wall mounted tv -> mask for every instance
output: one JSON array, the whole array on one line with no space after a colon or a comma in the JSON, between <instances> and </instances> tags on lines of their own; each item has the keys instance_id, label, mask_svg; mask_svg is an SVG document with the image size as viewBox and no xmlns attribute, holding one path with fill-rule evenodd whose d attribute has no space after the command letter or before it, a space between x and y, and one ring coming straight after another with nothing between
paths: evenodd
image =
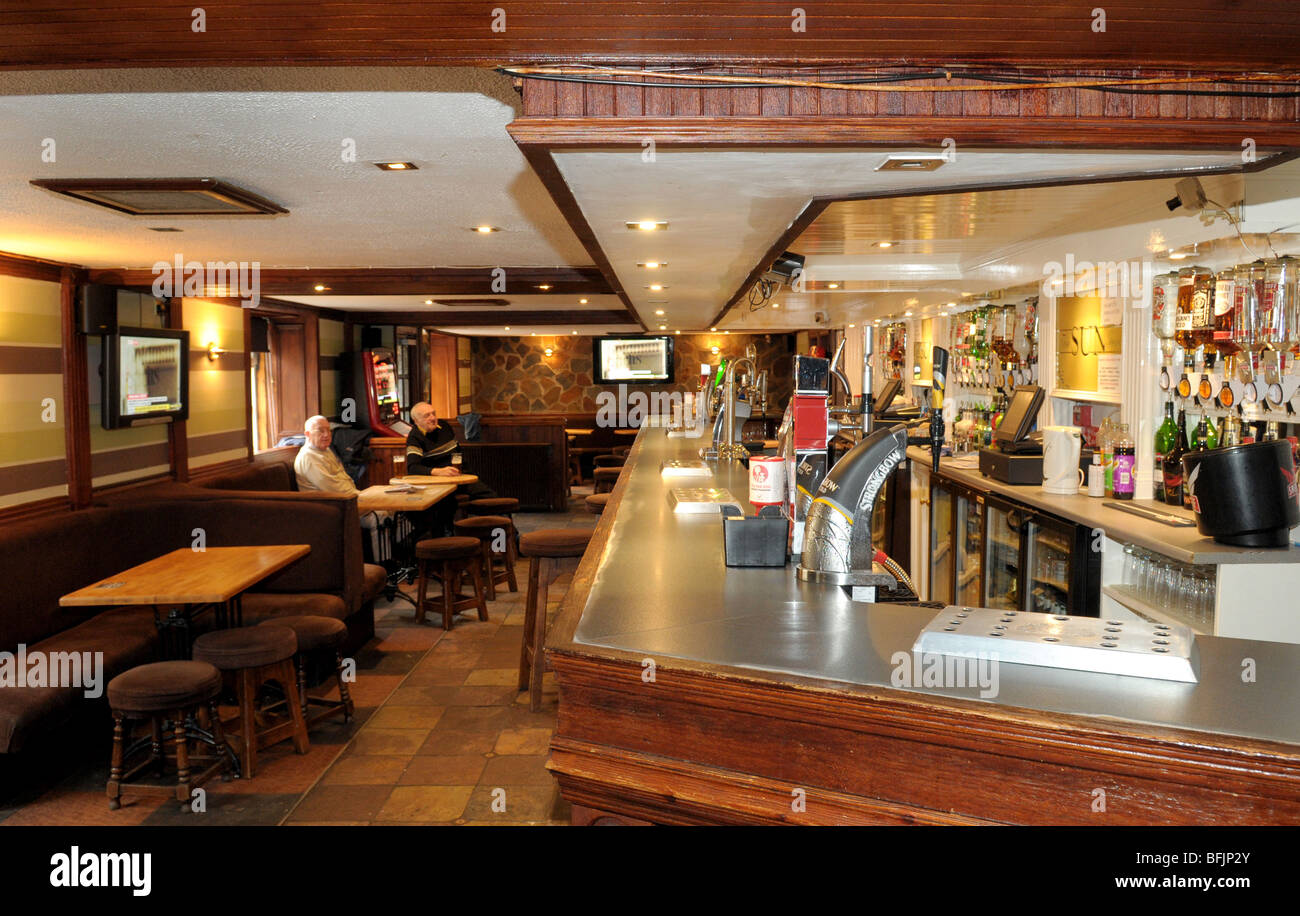
<instances>
[{"instance_id":1,"label":"wall mounted tv","mask_svg":"<svg viewBox=\"0 0 1300 916\"><path fill-rule=\"evenodd\" d=\"M624 337L608 336L593 338L593 363L595 384L602 385L633 384L668 384L674 381L673 337L667 336L646 336Z\"/></svg>"},{"instance_id":2,"label":"wall mounted tv","mask_svg":"<svg viewBox=\"0 0 1300 916\"><path fill-rule=\"evenodd\" d=\"M119 327L118 333L103 337L103 394L101 406L101 421L106 430L187 419L189 400L188 383L189 331L179 330Z\"/></svg>"}]
</instances>

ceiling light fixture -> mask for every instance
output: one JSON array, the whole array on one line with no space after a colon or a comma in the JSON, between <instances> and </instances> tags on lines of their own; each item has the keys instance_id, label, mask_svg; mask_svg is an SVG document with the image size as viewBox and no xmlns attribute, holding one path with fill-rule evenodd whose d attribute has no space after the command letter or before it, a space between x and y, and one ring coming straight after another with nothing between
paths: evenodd
<instances>
[{"instance_id":1,"label":"ceiling light fixture","mask_svg":"<svg viewBox=\"0 0 1300 916\"><path fill-rule=\"evenodd\" d=\"M328 291L329 287L322 284L317 284L312 288L318 292Z\"/></svg>"},{"instance_id":2,"label":"ceiling light fixture","mask_svg":"<svg viewBox=\"0 0 1300 916\"><path fill-rule=\"evenodd\" d=\"M828 286L829 289L837 289L839 288L839 284L837 283L829 283Z\"/></svg>"},{"instance_id":3,"label":"ceiling light fixture","mask_svg":"<svg viewBox=\"0 0 1300 916\"><path fill-rule=\"evenodd\" d=\"M584 304L582 305L588 304L589 299L585 298L580 298L579 300L579 304Z\"/></svg>"},{"instance_id":4,"label":"ceiling light fixture","mask_svg":"<svg viewBox=\"0 0 1300 916\"><path fill-rule=\"evenodd\" d=\"M715 327L711 327L710 329L712 332L716 332L718 330L716 326Z\"/></svg>"},{"instance_id":5,"label":"ceiling light fixture","mask_svg":"<svg viewBox=\"0 0 1300 916\"><path fill-rule=\"evenodd\" d=\"M780 309L780 306L781 307L779 303L772 303L772 308L775 309Z\"/></svg>"},{"instance_id":6,"label":"ceiling light fixture","mask_svg":"<svg viewBox=\"0 0 1300 916\"><path fill-rule=\"evenodd\" d=\"M386 162L375 162L374 165L381 170L388 171L409 171L418 170L418 167L413 163L406 161L390 161Z\"/></svg>"},{"instance_id":7,"label":"ceiling light fixture","mask_svg":"<svg viewBox=\"0 0 1300 916\"><path fill-rule=\"evenodd\" d=\"M651 261L646 262L639 262L637 266L647 269L658 269L667 266L667 262Z\"/></svg>"},{"instance_id":8,"label":"ceiling light fixture","mask_svg":"<svg viewBox=\"0 0 1300 916\"><path fill-rule=\"evenodd\" d=\"M910 317L914 314L912 310L908 310L904 312L905 316L906 317Z\"/></svg>"},{"instance_id":9,"label":"ceiling light fixture","mask_svg":"<svg viewBox=\"0 0 1300 916\"><path fill-rule=\"evenodd\" d=\"M471 228L471 231L481 234L490 234L495 232L502 231L497 227L485 224Z\"/></svg>"},{"instance_id":10,"label":"ceiling light fixture","mask_svg":"<svg viewBox=\"0 0 1300 916\"><path fill-rule=\"evenodd\" d=\"M510 329L510 327L509 326L505 326L504 329L505 331L509 331Z\"/></svg>"},{"instance_id":11,"label":"ceiling light fixture","mask_svg":"<svg viewBox=\"0 0 1300 916\"><path fill-rule=\"evenodd\" d=\"M662 330L666 330L666 325L659 325L659 329Z\"/></svg>"},{"instance_id":12,"label":"ceiling light fixture","mask_svg":"<svg viewBox=\"0 0 1300 916\"><path fill-rule=\"evenodd\" d=\"M675 332L676 335L680 335L682 330L678 329Z\"/></svg>"},{"instance_id":13,"label":"ceiling light fixture","mask_svg":"<svg viewBox=\"0 0 1300 916\"><path fill-rule=\"evenodd\" d=\"M1182 260L1189 257L1189 253L1185 251L1178 252L1170 252L1167 257L1172 260Z\"/></svg>"},{"instance_id":14,"label":"ceiling light fixture","mask_svg":"<svg viewBox=\"0 0 1300 916\"><path fill-rule=\"evenodd\" d=\"M577 335L577 330L575 329L576 330L572 330L571 333L573 335Z\"/></svg>"},{"instance_id":15,"label":"ceiling light fixture","mask_svg":"<svg viewBox=\"0 0 1300 916\"><path fill-rule=\"evenodd\" d=\"M852 323L850 323L849 325L848 323L848 328L850 328L851 329L856 327L856 325Z\"/></svg>"},{"instance_id":16,"label":"ceiling light fixture","mask_svg":"<svg viewBox=\"0 0 1300 916\"><path fill-rule=\"evenodd\" d=\"M424 300L424 305L428 306L434 304L432 299L428 299Z\"/></svg>"},{"instance_id":17,"label":"ceiling light fixture","mask_svg":"<svg viewBox=\"0 0 1300 916\"><path fill-rule=\"evenodd\" d=\"M648 231L655 231L666 230L669 225L667 221L643 220L637 220L635 221L627 221L625 224L627 228L631 230Z\"/></svg>"},{"instance_id":18,"label":"ceiling light fixture","mask_svg":"<svg viewBox=\"0 0 1300 916\"><path fill-rule=\"evenodd\" d=\"M879 241L875 243L875 247L882 249L886 249L892 247L894 243L891 241Z\"/></svg>"},{"instance_id":19,"label":"ceiling light fixture","mask_svg":"<svg viewBox=\"0 0 1300 916\"><path fill-rule=\"evenodd\" d=\"M652 284L644 288L653 291L661 291L667 288L667 287L661 284Z\"/></svg>"},{"instance_id":20,"label":"ceiling light fixture","mask_svg":"<svg viewBox=\"0 0 1300 916\"><path fill-rule=\"evenodd\" d=\"M548 290L552 288L550 284L539 284L536 288L544 291Z\"/></svg>"},{"instance_id":21,"label":"ceiling light fixture","mask_svg":"<svg viewBox=\"0 0 1300 916\"><path fill-rule=\"evenodd\" d=\"M553 354L553 347L546 347L544 351L546 357L550 358Z\"/></svg>"}]
</instances>

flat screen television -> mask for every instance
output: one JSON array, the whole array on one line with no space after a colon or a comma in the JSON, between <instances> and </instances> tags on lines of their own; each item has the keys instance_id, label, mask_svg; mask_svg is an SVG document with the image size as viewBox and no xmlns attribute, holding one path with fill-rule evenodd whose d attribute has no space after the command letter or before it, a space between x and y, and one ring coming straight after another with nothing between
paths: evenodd
<instances>
[{"instance_id":1,"label":"flat screen television","mask_svg":"<svg viewBox=\"0 0 1300 916\"><path fill-rule=\"evenodd\" d=\"M117 333L103 337L103 391L100 421L105 430L188 419L188 385L189 331L120 327Z\"/></svg>"},{"instance_id":2,"label":"flat screen television","mask_svg":"<svg viewBox=\"0 0 1300 916\"><path fill-rule=\"evenodd\" d=\"M633 384L666 384L674 381L674 364L673 337L661 336L617 337L593 337L593 363L595 384L602 385Z\"/></svg>"}]
</instances>

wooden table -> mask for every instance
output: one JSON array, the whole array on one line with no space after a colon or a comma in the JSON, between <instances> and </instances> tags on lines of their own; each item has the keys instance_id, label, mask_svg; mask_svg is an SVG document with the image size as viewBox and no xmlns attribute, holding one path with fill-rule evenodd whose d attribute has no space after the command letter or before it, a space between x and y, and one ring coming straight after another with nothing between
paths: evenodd
<instances>
[{"instance_id":1,"label":"wooden table","mask_svg":"<svg viewBox=\"0 0 1300 916\"><path fill-rule=\"evenodd\" d=\"M373 511L414 512L426 510L456 490L458 483L435 485L419 485L413 492L389 493L396 485L375 485L362 490L358 495L358 512L361 516ZM424 478L430 480L436 478Z\"/></svg>"},{"instance_id":2,"label":"wooden table","mask_svg":"<svg viewBox=\"0 0 1300 916\"><path fill-rule=\"evenodd\" d=\"M616 429L614 431L615 435L634 436L639 432L639 429Z\"/></svg>"},{"instance_id":3,"label":"wooden table","mask_svg":"<svg viewBox=\"0 0 1300 916\"><path fill-rule=\"evenodd\" d=\"M587 428L566 428L565 433L569 436L574 436L572 437L589 435L593 433L595 429Z\"/></svg>"},{"instance_id":4,"label":"wooden table","mask_svg":"<svg viewBox=\"0 0 1300 916\"><path fill-rule=\"evenodd\" d=\"M60 597L60 606L69 607L145 605L154 607L156 621L166 644L168 631L184 637L184 654L188 654L188 630L190 622L204 607L215 608L219 626L238 626L243 623L239 597L246 589L309 553L309 544L221 547L213 547L198 551L188 548L181 548ZM162 606L172 608L165 619L161 612Z\"/></svg>"},{"instance_id":5,"label":"wooden table","mask_svg":"<svg viewBox=\"0 0 1300 916\"><path fill-rule=\"evenodd\" d=\"M477 475L464 473L453 475L407 475L390 478L390 484L396 485L401 484L422 487L450 484L458 486L476 483L479 479Z\"/></svg>"}]
</instances>

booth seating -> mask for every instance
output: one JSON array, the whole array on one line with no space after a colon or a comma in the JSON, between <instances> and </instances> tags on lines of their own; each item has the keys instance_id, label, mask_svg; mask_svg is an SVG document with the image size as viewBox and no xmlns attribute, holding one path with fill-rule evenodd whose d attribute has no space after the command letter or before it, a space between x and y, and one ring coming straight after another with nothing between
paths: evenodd
<instances>
[{"instance_id":1,"label":"booth seating","mask_svg":"<svg viewBox=\"0 0 1300 916\"><path fill-rule=\"evenodd\" d=\"M542 679L546 664L544 652L547 624L548 587L560 560L566 558L579 558L584 554L592 535L591 529L556 528L524 533L521 538L520 554L531 558L526 604L526 611L519 669L518 690L529 690L531 712L539 712L542 690Z\"/></svg>"},{"instance_id":2,"label":"booth seating","mask_svg":"<svg viewBox=\"0 0 1300 916\"><path fill-rule=\"evenodd\" d=\"M192 547L195 528L203 529L208 547L268 544L307 544L311 553L260 582L242 598L243 622L250 625L268 617L310 613L333 617L349 625L349 641L352 645L374 620L362 607L364 576L355 500L326 494L231 492L170 483L117 494L104 504L76 512L61 512L0 525L0 646L0 651L16 652L21 643L31 652L102 652L104 676L109 680L136 666L157 661L160 641L152 607L98 608L60 607L59 597L174 550ZM103 721L103 701L86 698L82 688L74 686L0 690L0 754L9 754L79 718ZM198 626L210 625L211 615L199 616Z\"/></svg>"},{"instance_id":3,"label":"booth seating","mask_svg":"<svg viewBox=\"0 0 1300 916\"><path fill-rule=\"evenodd\" d=\"M291 737L297 754L306 754L309 748L306 721L298 691L298 678L292 661L298 650L297 636L292 628L268 623L264 626L244 627L212 631L197 638L193 646L194 661L205 661L232 677L239 707L240 761L243 779L255 776L258 750ZM271 681L278 682L287 699L288 721L259 729L255 702L260 686Z\"/></svg>"},{"instance_id":4,"label":"booth seating","mask_svg":"<svg viewBox=\"0 0 1300 916\"><path fill-rule=\"evenodd\" d=\"M482 566L488 600L496 600L496 584L506 584L511 592L518 592L515 571L516 540L513 524L509 517L494 515L480 515L458 521L454 525L457 536L477 538L481 544ZM495 548L499 539L504 549L498 552Z\"/></svg>"},{"instance_id":5,"label":"booth seating","mask_svg":"<svg viewBox=\"0 0 1300 916\"><path fill-rule=\"evenodd\" d=\"M297 639L297 651L294 658L297 677L297 687L303 715L309 729L321 721L335 715L341 714L345 723L349 721L355 709L343 671L343 659L341 649L347 637L347 628L341 621L328 617L305 615L301 616L273 618L261 624L287 627L293 630ZM332 655L335 680L339 695L339 700L309 696L307 689L307 662L312 653ZM313 713L311 709L313 705L319 708Z\"/></svg>"},{"instance_id":6,"label":"booth seating","mask_svg":"<svg viewBox=\"0 0 1300 916\"><path fill-rule=\"evenodd\" d=\"M437 599L441 605L443 628L448 631L452 628L455 615L467 609L477 608L481 622L489 619L484 596L484 585L481 571L482 544L477 537L446 537L423 540L417 543L415 551L418 568L418 582L415 619L418 624L424 622L428 605L434 600L427 597L428 581L432 576L441 583L442 594ZM469 572L474 594L466 596L459 592L465 572Z\"/></svg>"},{"instance_id":7,"label":"booth seating","mask_svg":"<svg viewBox=\"0 0 1300 916\"><path fill-rule=\"evenodd\" d=\"M114 723L110 773L107 789L110 810L120 808L123 785L133 794L174 797L183 810L189 810L193 791L218 774L228 780L233 761L225 740L216 704L222 688L222 675L216 667L203 661L171 661L139 665L115 677L107 685L107 695ZM212 725L212 756L200 759L189 754L199 710L207 712ZM176 764L175 784L152 784L132 782L140 774L155 768L162 774L169 747ZM130 742L128 723L133 720L150 721L149 755L143 761L130 765L146 745L144 740ZM164 720L170 720L171 728L164 730ZM197 773L193 766L205 764Z\"/></svg>"}]
</instances>

